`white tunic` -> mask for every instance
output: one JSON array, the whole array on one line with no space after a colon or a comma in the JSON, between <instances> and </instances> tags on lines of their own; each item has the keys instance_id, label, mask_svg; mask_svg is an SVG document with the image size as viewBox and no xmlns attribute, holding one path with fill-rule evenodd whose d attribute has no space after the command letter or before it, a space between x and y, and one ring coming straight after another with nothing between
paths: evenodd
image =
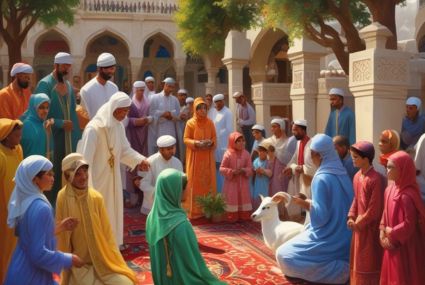
<instances>
[{"instance_id":1,"label":"white tunic","mask_svg":"<svg viewBox=\"0 0 425 285\"><path fill-rule=\"evenodd\" d=\"M222 162L223 156L227 149L229 136L234 130L233 125L233 115L231 111L225 106L219 111L215 108L209 110L212 110L210 119L212 120L215 126L217 139L217 146L215 150L215 162Z\"/></svg>"},{"instance_id":2,"label":"white tunic","mask_svg":"<svg viewBox=\"0 0 425 285\"><path fill-rule=\"evenodd\" d=\"M118 88L116 84L108 80L105 85L100 84L96 78L94 77L82 87L80 91L81 99L81 104L84 109L87 110L90 120L95 116L99 108L104 104L109 101L112 95L118 91Z\"/></svg>"},{"instance_id":3,"label":"white tunic","mask_svg":"<svg viewBox=\"0 0 425 285\"><path fill-rule=\"evenodd\" d=\"M254 108L248 103L247 102L246 106L242 106L241 104L236 104L236 115L237 123L239 127L247 126L251 126L255 124L256 122L256 116Z\"/></svg>"},{"instance_id":4,"label":"white tunic","mask_svg":"<svg viewBox=\"0 0 425 285\"><path fill-rule=\"evenodd\" d=\"M154 123L152 123L148 125L148 154L149 156L155 153L156 151L156 142L157 138L156 133L156 124ZM145 91L145 95L148 100L149 104L151 102L152 98L156 93L155 91L151 91L146 88Z\"/></svg>"},{"instance_id":5,"label":"white tunic","mask_svg":"<svg viewBox=\"0 0 425 285\"><path fill-rule=\"evenodd\" d=\"M143 203L141 209L142 214L148 215L153 205L155 189L156 184L156 180L160 173L165 169L169 168L173 168L183 172L183 167L181 161L174 156L170 159L168 161L163 158L161 154L158 152L148 158L150 165L149 171L145 172L142 179L140 184L140 188L143 192Z\"/></svg>"},{"instance_id":6,"label":"white tunic","mask_svg":"<svg viewBox=\"0 0 425 285\"><path fill-rule=\"evenodd\" d=\"M156 137L158 138L164 135L170 135L176 138L176 126L175 121L179 115L180 109L180 105L178 100L175 96L171 95L165 96L163 91L154 95L150 102L150 114L154 120L153 122L156 126ZM160 116L167 111L171 112L174 120L168 120Z\"/></svg>"}]
</instances>

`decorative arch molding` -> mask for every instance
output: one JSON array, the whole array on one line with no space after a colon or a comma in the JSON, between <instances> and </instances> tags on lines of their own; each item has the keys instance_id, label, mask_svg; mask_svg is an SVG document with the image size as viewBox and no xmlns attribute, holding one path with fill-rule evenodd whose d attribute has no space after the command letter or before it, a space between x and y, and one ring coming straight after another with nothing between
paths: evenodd
<instances>
[{"instance_id":1,"label":"decorative arch molding","mask_svg":"<svg viewBox=\"0 0 425 285\"><path fill-rule=\"evenodd\" d=\"M98 30L87 37L82 45L84 47L83 48L82 52L84 56L90 45L95 41L101 37L105 35L110 35L108 36L116 37L119 41L123 43L126 48L128 53L130 53L130 47L128 43L130 42L128 38L125 35L114 29L109 27L105 27L99 30Z\"/></svg>"},{"instance_id":2,"label":"decorative arch molding","mask_svg":"<svg viewBox=\"0 0 425 285\"><path fill-rule=\"evenodd\" d=\"M31 36L28 40L27 46L29 47L33 47L33 49L35 49L43 39L44 37L50 33L56 33L65 41L69 48L72 55L73 49L70 39L67 36L67 35L64 31L57 27L56 27L46 30L42 30L38 32Z\"/></svg>"},{"instance_id":3,"label":"decorative arch molding","mask_svg":"<svg viewBox=\"0 0 425 285\"><path fill-rule=\"evenodd\" d=\"M174 58L177 57L177 42L172 35L161 29L157 29L155 30L143 37L142 42L141 50L143 50L148 40L157 36L163 37L165 40L169 41L172 47L172 53Z\"/></svg>"}]
</instances>

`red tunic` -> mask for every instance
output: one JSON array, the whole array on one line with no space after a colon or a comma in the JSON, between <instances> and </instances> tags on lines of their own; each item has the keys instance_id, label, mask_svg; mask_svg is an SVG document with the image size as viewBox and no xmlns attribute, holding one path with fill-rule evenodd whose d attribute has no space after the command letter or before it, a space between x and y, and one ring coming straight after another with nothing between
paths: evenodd
<instances>
[{"instance_id":1,"label":"red tunic","mask_svg":"<svg viewBox=\"0 0 425 285\"><path fill-rule=\"evenodd\" d=\"M358 231L354 231L351 245L350 264L350 284L374 285L379 284L380 273L382 258L382 248L379 241L379 225L383 207L383 177L372 168L371 168L363 175L360 169L354 177L353 182L354 192L355 196L350 210L348 216L354 219L359 229Z\"/></svg>"}]
</instances>

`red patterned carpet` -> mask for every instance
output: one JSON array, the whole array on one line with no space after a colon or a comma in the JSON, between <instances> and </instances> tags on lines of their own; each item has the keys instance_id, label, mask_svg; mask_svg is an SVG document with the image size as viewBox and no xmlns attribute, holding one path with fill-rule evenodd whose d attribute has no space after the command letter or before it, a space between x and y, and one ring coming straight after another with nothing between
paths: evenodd
<instances>
[{"instance_id":1,"label":"red patterned carpet","mask_svg":"<svg viewBox=\"0 0 425 285\"><path fill-rule=\"evenodd\" d=\"M195 232L200 243L212 247L224 250L224 254L216 254L209 252L201 251L204 258L209 268L213 272L222 280L230 284L246 285L253 284L262 285L283 284L308 284L301 281L289 281L281 274L279 269L275 265L275 260L273 255L269 249L263 243L261 231L259 223L250 222L231 224L224 223L216 224L211 224L204 220L193 222ZM126 210L125 219L126 232L125 235L125 242L130 246L123 253L124 258L128 261L129 266L137 273L139 284L153 284L151 275L148 249L144 234L145 223L145 219L140 213L136 210Z\"/></svg>"}]
</instances>

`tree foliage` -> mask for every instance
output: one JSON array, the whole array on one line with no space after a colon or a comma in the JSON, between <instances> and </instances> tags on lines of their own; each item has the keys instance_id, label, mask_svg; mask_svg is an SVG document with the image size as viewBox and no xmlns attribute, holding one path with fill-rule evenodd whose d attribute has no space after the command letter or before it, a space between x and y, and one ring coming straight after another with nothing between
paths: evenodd
<instances>
[{"instance_id":1,"label":"tree foliage","mask_svg":"<svg viewBox=\"0 0 425 285\"><path fill-rule=\"evenodd\" d=\"M74 16L74 8L78 6L80 0L1 0L0 5L2 15L0 25L0 33L8 47L9 59L9 68L15 63L22 60L21 55L21 46L31 28L39 21L49 27L55 25L60 21L70 25L73 24Z\"/></svg>"},{"instance_id":2,"label":"tree foliage","mask_svg":"<svg viewBox=\"0 0 425 285\"><path fill-rule=\"evenodd\" d=\"M258 22L260 17L259 11L261 7L262 1L241 0L179 0L179 8L175 15L175 20L179 29L177 36L182 42L184 50L188 53L195 55L216 54L223 54L225 38L230 30L237 30L242 31L250 28Z\"/></svg>"}]
</instances>

